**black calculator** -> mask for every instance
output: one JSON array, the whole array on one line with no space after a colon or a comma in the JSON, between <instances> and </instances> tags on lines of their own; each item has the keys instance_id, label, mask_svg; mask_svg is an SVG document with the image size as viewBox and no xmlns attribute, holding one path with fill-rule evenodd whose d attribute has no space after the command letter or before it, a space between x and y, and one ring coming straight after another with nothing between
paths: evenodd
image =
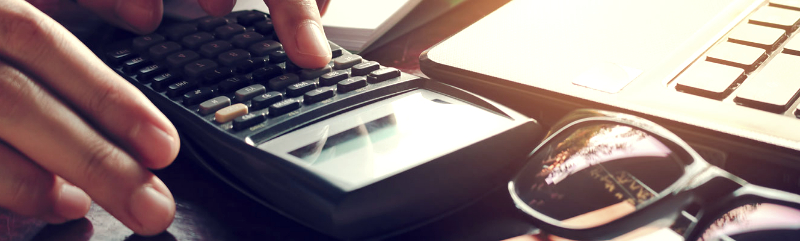
<instances>
[{"instance_id":1,"label":"black calculator","mask_svg":"<svg viewBox=\"0 0 800 241\"><path fill-rule=\"evenodd\" d=\"M310 227L337 238L348 239L375 238L413 228L442 216L477 199L494 188L503 186L539 141L541 128L535 121L487 99L436 81L411 75L351 53L331 42L333 60L321 69L303 69L293 64L287 57L273 29L269 15L258 11L240 11L221 17L206 17L195 20L166 23L153 34L127 37L104 45L96 51L111 67L141 90L177 127L189 149L211 157L200 160L208 169L233 187L272 209Z\"/></svg>"}]
</instances>

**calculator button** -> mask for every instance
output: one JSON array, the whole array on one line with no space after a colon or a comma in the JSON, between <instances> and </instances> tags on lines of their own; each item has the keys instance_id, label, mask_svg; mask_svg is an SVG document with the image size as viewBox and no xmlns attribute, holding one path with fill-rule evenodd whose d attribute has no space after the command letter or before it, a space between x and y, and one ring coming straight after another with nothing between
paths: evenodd
<instances>
[{"instance_id":1,"label":"calculator button","mask_svg":"<svg viewBox=\"0 0 800 241\"><path fill-rule=\"evenodd\" d=\"M215 58L220 54L226 51L233 49L233 45L230 43L226 41L217 40L217 41L210 42L202 45L199 51L202 56L209 58Z\"/></svg>"},{"instance_id":2,"label":"calculator button","mask_svg":"<svg viewBox=\"0 0 800 241\"><path fill-rule=\"evenodd\" d=\"M191 78L196 78L207 72L212 71L219 67L217 63L211 60L207 59L202 59L193 62L184 66L184 71L187 76Z\"/></svg>"},{"instance_id":3,"label":"calculator button","mask_svg":"<svg viewBox=\"0 0 800 241\"><path fill-rule=\"evenodd\" d=\"M207 31L212 31L216 28L220 26L226 25L229 23L228 19L221 17L208 17L203 19L202 19L198 22L198 26L200 30Z\"/></svg>"},{"instance_id":4,"label":"calculator button","mask_svg":"<svg viewBox=\"0 0 800 241\"><path fill-rule=\"evenodd\" d=\"M258 58L252 58L243 60L236 63L236 69L237 73L243 74L252 72L256 69L265 66L267 62L266 58L260 57Z\"/></svg>"},{"instance_id":5,"label":"calculator button","mask_svg":"<svg viewBox=\"0 0 800 241\"><path fill-rule=\"evenodd\" d=\"M267 16L265 14L258 12L251 12L238 16L237 18L237 22L242 25L248 26L260 21L267 20Z\"/></svg>"},{"instance_id":6,"label":"calculator button","mask_svg":"<svg viewBox=\"0 0 800 241\"><path fill-rule=\"evenodd\" d=\"M749 22L755 24L776 28L780 28L789 31L793 31L797 26L798 20L800 20L800 12L771 6L764 6L750 16Z\"/></svg>"},{"instance_id":7,"label":"calculator button","mask_svg":"<svg viewBox=\"0 0 800 241\"><path fill-rule=\"evenodd\" d=\"M234 118L242 116L248 114L248 107L242 103L238 103L218 110L215 114L215 120L219 123L225 123L234 119Z\"/></svg>"},{"instance_id":8,"label":"calculator button","mask_svg":"<svg viewBox=\"0 0 800 241\"><path fill-rule=\"evenodd\" d=\"M252 75L255 82L264 83L273 78L279 76L283 74L283 70L280 66L274 65L267 65L267 66L259 68L253 71Z\"/></svg>"},{"instance_id":9,"label":"calculator button","mask_svg":"<svg viewBox=\"0 0 800 241\"><path fill-rule=\"evenodd\" d=\"M321 75L319 78L319 84L322 86L330 86L334 85L343 80L349 78L349 75L347 71L341 70L336 70L338 71L334 71Z\"/></svg>"},{"instance_id":10,"label":"calculator button","mask_svg":"<svg viewBox=\"0 0 800 241\"><path fill-rule=\"evenodd\" d=\"M367 82L372 83L376 83L399 77L401 75L400 71L394 68L388 67L390 68L385 68L377 70L374 71L367 76Z\"/></svg>"},{"instance_id":11,"label":"calculator button","mask_svg":"<svg viewBox=\"0 0 800 241\"><path fill-rule=\"evenodd\" d=\"M329 87L323 87L321 88L316 89L306 92L304 95L304 104L308 105L322 101L331 98L335 95L333 88Z\"/></svg>"},{"instance_id":12,"label":"calculator button","mask_svg":"<svg viewBox=\"0 0 800 241\"><path fill-rule=\"evenodd\" d=\"M253 44L255 43L267 39L263 35L255 32L244 32L246 33L239 34L234 36L231 40L232 44L237 47L240 48L247 48Z\"/></svg>"},{"instance_id":13,"label":"calculator button","mask_svg":"<svg viewBox=\"0 0 800 241\"><path fill-rule=\"evenodd\" d=\"M276 50L274 51L273 51L268 54L269 58L269 62L275 64L285 62L289 59L288 58L286 52L282 50Z\"/></svg>"},{"instance_id":14,"label":"calculator button","mask_svg":"<svg viewBox=\"0 0 800 241\"><path fill-rule=\"evenodd\" d=\"M152 58L156 60L160 60L164 58L168 55L175 52L182 50L182 46L179 44L175 42L164 42L155 45L149 48L149 53Z\"/></svg>"},{"instance_id":15,"label":"calculator button","mask_svg":"<svg viewBox=\"0 0 800 241\"><path fill-rule=\"evenodd\" d=\"M265 40L267 41L262 41L254 44L249 47L248 49L253 55L261 57L266 56L267 56L272 52L278 50L282 50L282 44L272 40Z\"/></svg>"},{"instance_id":16,"label":"calculator button","mask_svg":"<svg viewBox=\"0 0 800 241\"><path fill-rule=\"evenodd\" d=\"M334 59L339 57L343 55L344 54L344 50L343 49L339 47L329 43L331 49L332 57Z\"/></svg>"},{"instance_id":17,"label":"calculator button","mask_svg":"<svg viewBox=\"0 0 800 241\"><path fill-rule=\"evenodd\" d=\"M333 60L334 64L333 68L337 70L346 69L351 67L362 62L362 57L358 55L343 55Z\"/></svg>"},{"instance_id":18,"label":"calculator button","mask_svg":"<svg viewBox=\"0 0 800 241\"><path fill-rule=\"evenodd\" d=\"M114 65L118 65L127 60L136 56L131 49L125 48L124 49L114 50L116 51L111 51L106 53L106 59Z\"/></svg>"},{"instance_id":19,"label":"calculator button","mask_svg":"<svg viewBox=\"0 0 800 241\"><path fill-rule=\"evenodd\" d=\"M235 92L235 97L238 102L244 102L249 100L259 95L266 93L266 87L262 85L258 84L248 86L240 89Z\"/></svg>"},{"instance_id":20,"label":"calculator button","mask_svg":"<svg viewBox=\"0 0 800 241\"><path fill-rule=\"evenodd\" d=\"M257 110L269 107L269 106L282 100L283 100L283 94L279 92L276 91L272 91L267 93L259 95L253 98L251 102L252 109Z\"/></svg>"},{"instance_id":21,"label":"calculator button","mask_svg":"<svg viewBox=\"0 0 800 241\"><path fill-rule=\"evenodd\" d=\"M248 59L251 57L250 53L244 50L240 49L236 49L220 54L218 57L220 63L226 66L235 66L236 63L243 60Z\"/></svg>"},{"instance_id":22,"label":"calculator button","mask_svg":"<svg viewBox=\"0 0 800 241\"><path fill-rule=\"evenodd\" d=\"M305 82L301 82L294 84L291 85L286 88L286 93L288 97L296 97L301 96L305 93L314 89L317 88L317 84L311 81L303 81Z\"/></svg>"},{"instance_id":23,"label":"calculator button","mask_svg":"<svg viewBox=\"0 0 800 241\"><path fill-rule=\"evenodd\" d=\"M174 73L169 72L154 76L151 81L151 87L157 91L164 91L168 86L181 80L179 76Z\"/></svg>"},{"instance_id":24,"label":"calculator button","mask_svg":"<svg viewBox=\"0 0 800 241\"><path fill-rule=\"evenodd\" d=\"M198 30L197 26L195 24L191 24L187 23L188 24L179 24L167 27L165 31L165 34L170 40L175 41L180 41L184 36L197 32Z\"/></svg>"},{"instance_id":25,"label":"calculator button","mask_svg":"<svg viewBox=\"0 0 800 241\"><path fill-rule=\"evenodd\" d=\"M715 62L742 68L749 71L753 69L767 57L766 51L764 49L728 42L723 42L710 49L707 55L707 59L712 62Z\"/></svg>"},{"instance_id":26,"label":"calculator button","mask_svg":"<svg viewBox=\"0 0 800 241\"><path fill-rule=\"evenodd\" d=\"M800 1L794 0L771 0L769 4L771 6L781 7L783 8L795 10L800 10Z\"/></svg>"},{"instance_id":27,"label":"calculator button","mask_svg":"<svg viewBox=\"0 0 800 241\"><path fill-rule=\"evenodd\" d=\"M678 77L676 89L688 93L714 99L721 99L725 97L732 84L744 77L744 70L740 68L730 66L711 62L700 61L693 64Z\"/></svg>"},{"instance_id":28,"label":"calculator button","mask_svg":"<svg viewBox=\"0 0 800 241\"><path fill-rule=\"evenodd\" d=\"M317 78L324 74L328 73L332 71L332 69L330 66L326 66L321 68L315 69L304 69L300 71L300 78L304 80L309 80Z\"/></svg>"},{"instance_id":29,"label":"calculator button","mask_svg":"<svg viewBox=\"0 0 800 241\"><path fill-rule=\"evenodd\" d=\"M744 24L734 28L729 36L729 41L740 44L762 48L768 50L774 49L782 40L786 38L784 30L751 24Z\"/></svg>"},{"instance_id":30,"label":"calculator button","mask_svg":"<svg viewBox=\"0 0 800 241\"><path fill-rule=\"evenodd\" d=\"M182 38L181 43L187 47L191 49L197 49L201 47L203 44L216 40L212 34L205 32L199 32L197 33L191 34Z\"/></svg>"},{"instance_id":31,"label":"calculator button","mask_svg":"<svg viewBox=\"0 0 800 241\"><path fill-rule=\"evenodd\" d=\"M123 69L126 73L135 74L135 71L137 71L143 67L152 63L148 60L142 57L137 57L123 62Z\"/></svg>"},{"instance_id":32,"label":"calculator button","mask_svg":"<svg viewBox=\"0 0 800 241\"><path fill-rule=\"evenodd\" d=\"M358 76L356 77L352 77L345 80L341 81L337 84L337 91L340 93L344 93L352 91L367 86L367 84L366 77L362 76Z\"/></svg>"},{"instance_id":33,"label":"calculator button","mask_svg":"<svg viewBox=\"0 0 800 241\"><path fill-rule=\"evenodd\" d=\"M295 73L300 71L304 68L298 66L289 60L285 61L287 62L284 62L285 69L287 72L291 72Z\"/></svg>"},{"instance_id":34,"label":"calculator button","mask_svg":"<svg viewBox=\"0 0 800 241\"><path fill-rule=\"evenodd\" d=\"M233 129L239 131L237 130L242 130L263 122L267 119L265 114L261 112L257 112L259 113L251 113L237 117L233 120Z\"/></svg>"},{"instance_id":35,"label":"calculator button","mask_svg":"<svg viewBox=\"0 0 800 241\"><path fill-rule=\"evenodd\" d=\"M214 34L220 39L229 39L238 34L244 33L246 31L245 27L242 26L238 24L230 24L222 26L215 28Z\"/></svg>"},{"instance_id":36,"label":"calculator button","mask_svg":"<svg viewBox=\"0 0 800 241\"><path fill-rule=\"evenodd\" d=\"M373 61L367 61L369 62L365 62L358 64L354 65L351 70L351 75L354 76L364 76L380 68L380 66L377 62Z\"/></svg>"},{"instance_id":37,"label":"calculator button","mask_svg":"<svg viewBox=\"0 0 800 241\"><path fill-rule=\"evenodd\" d=\"M231 101L228 97L222 96L221 96L202 102L199 106L199 111L201 115L207 115L215 112L223 108L231 105Z\"/></svg>"},{"instance_id":38,"label":"calculator button","mask_svg":"<svg viewBox=\"0 0 800 241\"><path fill-rule=\"evenodd\" d=\"M157 75L162 74L168 71L169 70L165 67L161 65L157 64L151 64L153 65L146 66L138 70L137 75L137 79L141 82L145 83L149 81L153 77Z\"/></svg>"},{"instance_id":39,"label":"calculator button","mask_svg":"<svg viewBox=\"0 0 800 241\"><path fill-rule=\"evenodd\" d=\"M223 66L215 69L211 71L207 72L203 75L202 80L203 84L216 84L223 80L234 76L234 69L230 67Z\"/></svg>"},{"instance_id":40,"label":"calculator button","mask_svg":"<svg viewBox=\"0 0 800 241\"><path fill-rule=\"evenodd\" d=\"M157 34L148 34L150 35L141 36L133 39L132 46L136 51L144 51L148 49L152 46L156 44L160 43L166 40L164 36Z\"/></svg>"},{"instance_id":41,"label":"calculator button","mask_svg":"<svg viewBox=\"0 0 800 241\"><path fill-rule=\"evenodd\" d=\"M196 88L197 88L197 86L196 82L184 81L179 81L179 82L172 84L167 87L167 94L170 98L174 98L182 95L187 92Z\"/></svg>"},{"instance_id":42,"label":"calculator button","mask_svg":"<svg viewBox=\"0 0 800 241\"><path fill-rule=\"evenodd\" d=\"M279 76L273 78L268 81L268 87L272 90L282 90L288 86L300 82L299 78L300 77L295 74L289 73L290 74L286 74Z\"/></svg>"},{"instance_id":43,"label":"calculator button","mask_svg":"<svg viewBox=\"0 0 800 241\"><path fill-rule=\"evenodd\" d=\"M185 106L194 105L213 97L214 93L213 89L208 87L202 87L202 88L187 92L187 93L183 95L183 103Z\"/></svg>"},{"instance_id":44,"label":"calculator button","mask_svg":"<svg viewBox=\"0 0 800 241\"><path fill-rule=\"evenodd\" d=\"M800 81L796 81L797 76L800 76L800 60L800 56L784 54L778 54L762 69L756 74L743 83L737 90L736 97L734 101L743 105L768 111L780 113L786 110L794 101L800 91Z\"/></svg>"},{"instance_id":45,"label":"calculator button","mask_svg":"<svg viewBox=\"0 0 800 241\"><path fill-rule=\"evenodd\" d=\"M236 76L238 77L234 77L226 79L219 83L218 87L220 92L224 94L225 93L229 93L237 90L241 88L245 87L249 84L247 80L240 76Z\"/></svg>"},{"instance_id":46,"label":"calculator button","mask_svg":"<svg viewBox=\"0 0 800 241\"><path fill-rule=\"evenodd\" d=\"M265 35L272 35L274 32L274 28L273 24L271 20L266 20L264 21L256 22L253 26L253 27L255 31Z\"/></svg>"},{"instance_id":47,"label":"calculator button","mask_svg":"<svg viewBox=\"0 0 800 241\"><path fill-rule=\"evenodd\" d=\"M287 99L282 101L281 101L274 104L269 107L269 115L272 117L276 117L290 112L296 110L300 108L300 103L298 100L294 99Z\"/></svg>"},{"instance_id":48,"label":"calculator button","mask_svg":"<svg viewBox=\"0 0 800 241\"><path fill-rule=\"evenodd\" d=\"M193 51L189 50L186 50L171 54L167 56L166 61L171 68L178 68L182 67L187 64L200 58L200 55Z\"/></svg>"}]
</instances>

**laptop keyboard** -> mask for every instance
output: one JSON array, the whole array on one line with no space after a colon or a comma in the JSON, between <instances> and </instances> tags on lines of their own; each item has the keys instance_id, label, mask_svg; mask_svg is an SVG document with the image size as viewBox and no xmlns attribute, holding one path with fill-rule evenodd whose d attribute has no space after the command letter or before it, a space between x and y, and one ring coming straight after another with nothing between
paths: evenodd
<instances>
[{"instance_id":1,"label":"laptop keyboard","mask_svg":"<svg viewBox=\"0 0 800 241\"><path fill-rule=\"evenodd\" d=\"M697 61L684 70L675 80L675 89L682 92L762 110L800 118L800 108L796 107L800 90L800 37L796 37L800 23L800 4L790 0L773 0L750 15L748 19L735 27L721 40L710 49Z\"/></svg>"}]
</instances>

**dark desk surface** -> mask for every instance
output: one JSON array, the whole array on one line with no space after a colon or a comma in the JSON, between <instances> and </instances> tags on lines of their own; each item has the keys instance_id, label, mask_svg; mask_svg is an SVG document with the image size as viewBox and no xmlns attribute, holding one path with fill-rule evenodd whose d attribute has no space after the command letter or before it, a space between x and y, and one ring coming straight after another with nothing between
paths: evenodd
<instances>
[{"instance_id":1,"label":"dark desk surface","mask_svg":"<svg viewBox=\"0 0 800 241\"><path fill-rule=\"evenodd\" d=\"M146 238L137 236L97 205L93 205L86 218L60 225L49 225L39 220L18 216L0 209L0 241L11 240L216 240L330 240L331 238L286 218L275 212L262 206L230 188L193 162L193 157L182 152L173 165L157 173L172 191L177 203L175 222L162 235ZM395 240L480 240L509 238L529 231L534 228L527 224L518 216L507 214L514 211L501 186L497 191L449 216L405 233L388 238ZM366 59L375 60L384 65L395 67L409 73L423 75L419 70L418 57L422 51L453 34L507 2L494 0L469 0L428 24L414 30L386 44L383 48L363 54ZM87 19L75 19L76 14L63 11L66 6L58 5L41 7L45 12L59 10L50 14L56 19L68 17L64 24L77 24Z\"/></svg>"}]
</instances>

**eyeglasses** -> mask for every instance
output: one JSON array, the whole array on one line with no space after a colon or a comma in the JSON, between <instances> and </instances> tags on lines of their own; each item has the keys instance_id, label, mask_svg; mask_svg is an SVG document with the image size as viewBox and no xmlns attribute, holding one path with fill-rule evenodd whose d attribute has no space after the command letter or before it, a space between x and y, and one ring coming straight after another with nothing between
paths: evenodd
<instances>
[{"instance_id":1,"label":"eyeglasses","mask_svg":"<svg viewBox=\"0 0 800 241\"><path fill-rule=\"evenodd\" d=\"M800 195L753 185L707 162L676 135L652 122L630 115L594 110L580 110L572 113L556 124L543 143L537 147L526 164L508 184L510 194L517 208L531 216L541 229L558 236L574 239L609 239L624 234L665 217L678 217L680 212L688 207L699 207L695 222L683 233L686 240L800 240Z\"/></svg>"}]
</instances>

